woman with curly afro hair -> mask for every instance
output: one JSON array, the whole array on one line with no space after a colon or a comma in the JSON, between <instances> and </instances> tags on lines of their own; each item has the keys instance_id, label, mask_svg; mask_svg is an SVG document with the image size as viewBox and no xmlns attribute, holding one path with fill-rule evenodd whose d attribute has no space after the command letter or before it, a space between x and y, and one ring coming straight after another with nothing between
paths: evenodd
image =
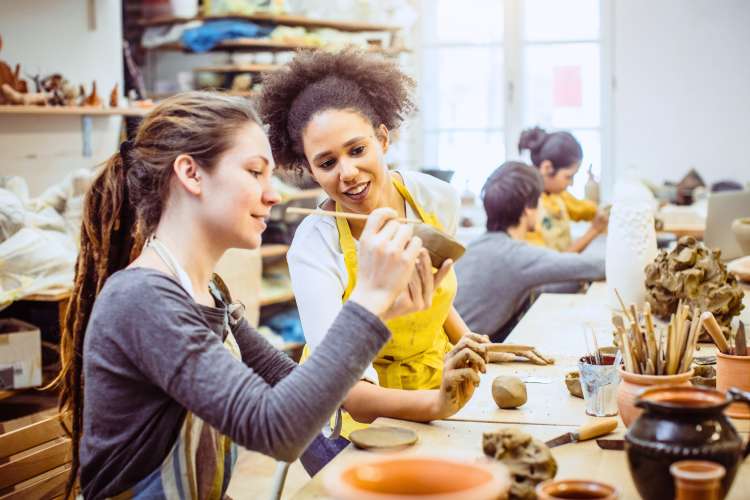
<instances>
[{"instance_id":1,"label":"woman with curly afro hair","mask_svg":"<svg viewBox=\"0 0 750 500\"><path fill-rule=\"evenodd\" d=\"M308 172L329 196L321 208L365 215L380 207L390 207L401 217L416 218L452 234L456 231L459 207L458 196L449 184L415 171L389 172L384 157L389 145L389 135L414 107L411 96L415 83L392 62L378 56L350 49L335 53L320 51L302 52L280 70L266 77L258 109L268 126L273 155L281 168ZM418 313L406 314L386 322L393 336L343 402L343 421L336 416L343 438L327 439L319 436L301 457L304 466L312 475L346 445L348 434L381 416L417 421L443 419L455 413L469 400L485 367L487 338L470 332L453 307L457 284L451 261L447 261L435 275L446 278L433 291L411 287L398 299L402 304L423 303L429 308ZM288 253L288 266L307 344L303 358L320 346L331 323L349 298L363 257L358 254L358 243L363 227L360 221L311 214L300 224ZM419 266L431 268L426 250Z\"/></svg>"}]
</instances>

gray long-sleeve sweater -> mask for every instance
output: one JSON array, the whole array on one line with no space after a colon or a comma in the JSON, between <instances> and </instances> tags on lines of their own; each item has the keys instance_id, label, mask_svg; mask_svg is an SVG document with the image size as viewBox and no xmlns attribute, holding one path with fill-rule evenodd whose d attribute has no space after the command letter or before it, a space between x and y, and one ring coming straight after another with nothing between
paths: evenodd
<instances>
[{"instance_id":1,"label":"gray long-sleeve sweater","mask_svg":"<svg viewBox=\"0 0 750 500\"><path fill-rule=\"evenodd\" d=\"M603 279L605 275L604 261L601 257L571 253L562 253L515 240L504 232L487 232L469 244L464 256L455 263L458 282L458 290L454 305L471 330L478 333L503 336L506 324L515 315L528 299L532 290L542 285L565 282Z\"/></svg>"},{"instance_id":2,"label":"gray long-sleeve sweater","mask_svg":"<svg viewBox=\"0 0 750 500\"><path fill-rule=\"evenodd\" d=\"M82 488L85 498L111 497L127 489L161 465L176 439L186 412L190 411L242 446L288 462L296 459L319 431L390 336L389 330L374 314L348 300L322 344L302 367L274 348L243 320L233 329L243 360L236 360L222 344L224 309L198 305L174 279L154 269L134 268L114 273L107 281L95 303L84 340L84 428L80 451Z\"/></svg>"}]
</instances>

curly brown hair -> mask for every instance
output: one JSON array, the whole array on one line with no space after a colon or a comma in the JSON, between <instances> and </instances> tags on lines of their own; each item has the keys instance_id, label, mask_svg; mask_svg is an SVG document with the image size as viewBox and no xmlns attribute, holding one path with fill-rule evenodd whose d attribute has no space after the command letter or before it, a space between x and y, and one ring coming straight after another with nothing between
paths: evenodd
<instances>
[{"instance_id":1,"label":"curly brown hair","mask_svg":"<svg viewBox=\"0 0 750 500\"><path fill-rule=\"evenodd\" d=\"M376 127L381 124L390 130L397 129L405 117L416 108L411 96L416 82L400 70L396 63L381 56L349 48L336 53L321 51L301 51L288 65L264 78L263 89L258 104L260 114L264 122L269 126L268 133L273 153L278 166L298 173L310 168L303 151L302 132L311 119L322 111L332 109L352 109L366 118Z\"/></svg>"},{"instance_id":2,"label":"curly brown hair","mask_svg":"<svg viewBox=\"0 0 750 500\"><path fill-rule=\"evenodd\" d=\"M96 177L85 197L79 253L75 268L75 283L65 319L61 341L61 371L51 385L60 387L60 417L70 418L70 429L64 424L72 440L72 466L65 494L67 499L73 491L79 466L79 448L83 425L83 348L86 329L96 298L108 277L127 266L142 250L145 240L156 229L167 197L175 159L181 154L188 154L205 169L212 169L222 154L231 147L238 128L247 123L261 123L252 105L245 99L208 92L188 92L166 99L149 113L140 124L134 139L123 144L118 152L109 159Z\"/></svg>"}]
</instances>

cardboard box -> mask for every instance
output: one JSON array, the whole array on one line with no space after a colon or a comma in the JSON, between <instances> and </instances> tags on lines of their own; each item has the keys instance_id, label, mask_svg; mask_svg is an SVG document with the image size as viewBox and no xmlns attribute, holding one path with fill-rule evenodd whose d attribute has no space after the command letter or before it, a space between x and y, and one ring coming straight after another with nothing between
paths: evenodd
<instances>
[{"instance_id":1,"label":"cardboard box","mask_svg":"<svg viewBox=\"0 0 750 500\"><path fill-rule=\"evenodd\" d=\"M41 337L39 329L31 324L12 318L0 319L0 390L19 389L41 386L42 381Z\"/></svg>"}]
</instances>

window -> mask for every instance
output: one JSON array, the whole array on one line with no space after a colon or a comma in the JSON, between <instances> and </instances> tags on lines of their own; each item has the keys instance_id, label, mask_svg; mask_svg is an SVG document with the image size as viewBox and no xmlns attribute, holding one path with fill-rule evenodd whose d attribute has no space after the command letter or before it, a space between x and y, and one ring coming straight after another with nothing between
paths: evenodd
<instances>
[{"instance_id":1,"label":"window","mask_svg":"<svg viewBox=\"0 0 750 500\"><path fill-rule=\"evenodd\" d=\"M573 193L582 197L589 165L597 176L601 175L602 155L602 102L600 4L603 0L519 0L458 2L454 0L423 0L422 5L423 21L423 46L420 84L423 131L422 165L426 167L456 170L453 182L459 190L468 187L477 194L490 172L506 160L518 158L517 143L522 129L537 125L549 130L568 130L576 136L584 150L581 172L575 179Z\"/></svg>"}]
</instances>

